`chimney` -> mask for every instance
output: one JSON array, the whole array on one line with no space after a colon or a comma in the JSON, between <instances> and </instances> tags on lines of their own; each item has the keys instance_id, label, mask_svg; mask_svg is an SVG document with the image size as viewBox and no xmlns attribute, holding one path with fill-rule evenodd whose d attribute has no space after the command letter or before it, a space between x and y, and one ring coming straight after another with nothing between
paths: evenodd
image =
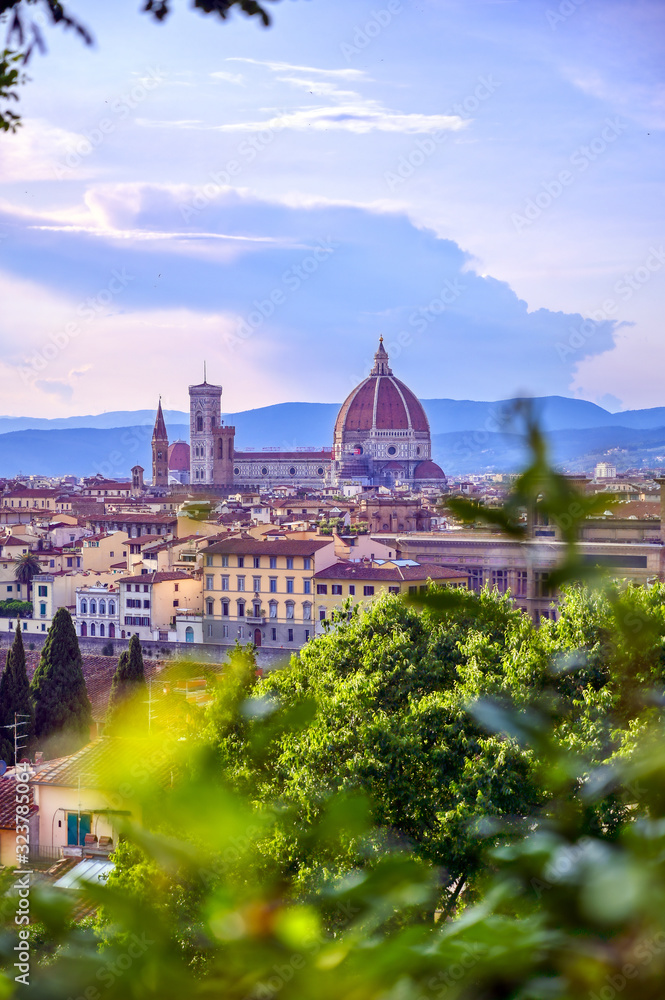
<instances>
[{"instance_id":1,"label":"chimney","mask_svg":"<svg viewBox=\"0 0 665 1000\"><path fill-rule=\"evenodd\" d=\"M43 755L44 757L43 751L37 751L35 754L35 759L34 761L35 765L41 765L43 762Z\"/></svg>"}]
</instances>

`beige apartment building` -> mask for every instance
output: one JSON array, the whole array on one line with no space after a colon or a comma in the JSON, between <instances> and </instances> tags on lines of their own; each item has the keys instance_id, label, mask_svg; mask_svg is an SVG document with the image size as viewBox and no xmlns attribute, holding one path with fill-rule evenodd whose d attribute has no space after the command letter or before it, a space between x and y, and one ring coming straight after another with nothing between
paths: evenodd
<instances>
[{"instance_id":1,"label":"beige apartment building","mask_svg":"<svg viewBox=\"0 0 665 1000\"><path fill-rule=\"evenodd\" d=\"M272 541L236 536L212 544L203 552L203 640L210 643L227 644L236 641L251 641L257 646L297 649L314 636L315 608L314 575L336 561L335 544L333 537L292 540L288 538Z\"/></svg>"}]
</instances>

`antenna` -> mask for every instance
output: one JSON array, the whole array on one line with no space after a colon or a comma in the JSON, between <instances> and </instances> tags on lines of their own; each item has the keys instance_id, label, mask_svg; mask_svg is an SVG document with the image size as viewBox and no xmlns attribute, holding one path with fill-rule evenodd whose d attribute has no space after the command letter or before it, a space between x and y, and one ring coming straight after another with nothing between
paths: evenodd
<instances>
[{"instance_id":1,"label":"antenna","mask_svg":"<svg viewBox=\"0 0 665 1000\"><path fill-rule=\"evenodd\" d=\"M205 359L204 361L204 384L208 383L207 382L206 363Z\"/></svg>"}]
</instances>

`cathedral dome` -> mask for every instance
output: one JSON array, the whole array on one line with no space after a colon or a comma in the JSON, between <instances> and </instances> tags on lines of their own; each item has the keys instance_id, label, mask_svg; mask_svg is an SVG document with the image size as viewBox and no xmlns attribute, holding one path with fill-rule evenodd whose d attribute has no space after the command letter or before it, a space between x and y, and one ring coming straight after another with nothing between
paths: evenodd
<instances>
[{"instance_id":1,"label":"cathedral dome","mask_svg":"<svg viewBox=\"0 0 665 1000\"><path fill-rule=\"evenodd\" d=\"M431 461L431 440L429 423L423 407L412 391L393 374L381 337L370 374L349 395L340 409L335 423L332 472L332 483L352 481L378 486L394 486L397 482L420 489L419 482L428 487L434 483L445 486L445 474ZM416 478L415 471L422 466L420 476Z\"/></svg>"},{"instance_id":2,"label":"cathedral dome","mask_svg":"<svg viewBox=\"0 0 665 1000\"><path fill-rule=\"evenodd\" d=\"M419 463L416 467L414 473L414 479L419 480L441 480L445 478L444 473L440 466L431 460L427 460Z\"/></svg>"},{"instance_id":3,"label":"cathedral dome","mask_svg":"<svg viewBox=\"0 0 665 1000\"><path fill-rule=\"evenodd\" d=\"M335 437L351 432L357 434L379 430L388 431L394 430L415 431L429 433L429 424L424 410L420 402L408 387L393 375L388 365L388 356L381 337L375 360L375 365L370 375L351 392L340 409L335 426Z\"/></svg>"},{"instance_id":4,"label":"cathedral dome","mask_svg":"<svg viewBox=\"0 0 665 1000\"><path fill-rule=\"evenodd\" d=\"M190 463L190 446L185 442L180 440L171 444L168 449L168 463L169 471L189 471Z\"/></svg>"}]
</instances>

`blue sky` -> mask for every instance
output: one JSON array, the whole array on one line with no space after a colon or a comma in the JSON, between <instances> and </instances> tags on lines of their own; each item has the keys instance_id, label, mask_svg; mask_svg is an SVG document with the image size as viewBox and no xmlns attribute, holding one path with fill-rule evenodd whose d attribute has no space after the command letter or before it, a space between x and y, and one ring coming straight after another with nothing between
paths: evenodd
<instances>
[{"instance_id":1,"label":"blue sky","mask_svg":"<svg viewBox=\"0 0 665 1000\"><path fill-rule=\"evenodd\" d=\"M98 43L88 50L70 33L48 30L49 55L34 58L22 97L23 130L0 138L0 363L4 414L56 416L153 405L159 392L168 408L185 408L187 383L199 381L204 357L210 378L222 384L227 412L286 400L340 401L368 370L379 334L383 334L397 373L422 397L499 399L521 392L581 396L614 409L664 405L662 307L665 267L663 175L665 10L660 0L531 0L500 2L437 0L284 0L271 6L275 24L267 30L238 14L223 24L179 5L166 24L154 24L130 2L75 1L71 8L92 28Z\"/></svg>"}]
</instances>

